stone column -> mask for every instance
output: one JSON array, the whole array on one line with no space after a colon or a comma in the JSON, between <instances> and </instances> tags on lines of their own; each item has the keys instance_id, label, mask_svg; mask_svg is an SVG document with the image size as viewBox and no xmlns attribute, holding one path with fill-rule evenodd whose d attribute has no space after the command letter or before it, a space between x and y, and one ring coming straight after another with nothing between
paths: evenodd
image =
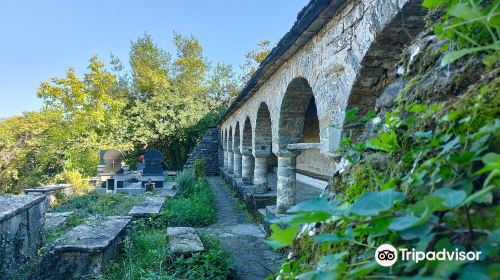
<instances>
[{"instance_id":1,"label":"stone column","mask_svg":"<svg viewBox=\"0 0 500 280\"><path fill-rule=\"evenodd\" d=\"M242 175L242 156L239 150L235 150L234 153L234 173L235 177L241 177Z\"/></svg>"},{"instance_id":2,"label":"stone column","mask_svg":"<svg viewBox=\"0 0 500 280\"><path fill-rule=\"evenodd\" d=\"M228 167L227 169L229 174L233 174L234 167L233 162L234 157L233 155L233 151L228 150Z\"/></svg>"},{"instance_id":3,"label":"stone column","mask_svg":"<svg viewBox=\"0 0 500 280\"><path fill-rule=\"evenodd\" d=\"M255 159L254 174L253 183L255 186L256 184L256 193L263 194L261 193L266 193L268 189L268 182L267 178L268 174L268 157L266 156L257 156L256 154Z\"/></svg>"},{"instance_id":4,"label":"stone column","mask_svg":"<svg viewBox=\"0 0 500 280\"><path fill-rule=\"evenodd\" d=\"M247 185L252 183L253 173L253 157L250 149L247 151L243 151L242 154L242 179L244 184Z\"/></svg>"},{"instance_id":5,"label":"stone column","mask_svg":"<svg viewBox=\"0 0 500 280\"><path fill-rule=\"evenodd\" d=\"M223 167L226 171L227 170L228 162L227 164L227 159L228 153L227 149L224 149L223 152Z\"/></svg>"},{"instance_id":6,"label":"stone column","mask_svg":"<svg viewBox=\"0 0 500 280\"><path fill-rule=\"evenodd\" d=\"M296 204L296 160L297 154L286 152L284 153L279 153L278 156L277 186L277 209L278 213L285 213L287 209Z\"/></svg>"}]
</instances>

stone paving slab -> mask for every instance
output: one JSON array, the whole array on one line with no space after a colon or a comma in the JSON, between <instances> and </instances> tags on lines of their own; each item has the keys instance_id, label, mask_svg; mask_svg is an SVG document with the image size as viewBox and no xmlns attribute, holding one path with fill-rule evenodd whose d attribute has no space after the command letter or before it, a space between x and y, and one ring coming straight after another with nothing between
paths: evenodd
<instances>
[{"instance_id":1,"label":"stone paving slab","mask_svg":"<svg viewBox=\"0 0 500 280\"><path fill-rule=\"evenodd\" d=\"M62 251L69 252L67 251L82 252L100 252L110 245L125 229L132 219L128 216L109 216L103 220L87 221L68 232L58 239L54 247L54 251Z\"/></svg>"},{"instance_id":2,"label":"stone paving slab","mask_svg":"<svg viewBox=\"0 0 500 280\"><path fill-rule=\"evenodd\" d=\"M251 280L264 279L268 276L279 271L280 265L285 256L272 250L265 242L265 231L262 225L255 223L251 223L251 218L249 213L238 208L238 199L233 197L227 186L220 177L208 177L208 180L214 192L217 212L217 222L207 228L199 229L200 232L218 237L221 243L222 248L228 252L233 256L234 262L238 275L238 279Z\"/></svg>"},{"instance_id":3,"label":"stone paving slab","mask_svg":"<svg viewBox=\"0 0 500 280\"><path fill-rule=\"evenodd\" d=\"M158 196L149 196L143 201L133 207L129 213L130 216L135 217L148 217L154 214L158 214L161 210L165 201L166 197Z\"/></svg>"},{"instance_id":4,"label":"stone paving slab","mask_svg":"<svg viewBox=\"0 0 500 280\"><path fill-rule=\"evenodd\" d=\"M168 227L167 230L167 237L169 244L169 251L175 255L184 254L189 254L203 251L204 247L199 237L194 228L186 227Z\"/></svg>"},{"instance_id":5,"label":"stone paving slab","mask_svg":"<svg viewBox=\"0 0 500 280\"><path fill-rule=\"evenodd\" d=\"M69 211L71 212L60 212L46 213L45 216L45 228L47 229L51 229L59 227L65 225L69 216L75 212L73 211Z\"/></svg>"}]
</instances>

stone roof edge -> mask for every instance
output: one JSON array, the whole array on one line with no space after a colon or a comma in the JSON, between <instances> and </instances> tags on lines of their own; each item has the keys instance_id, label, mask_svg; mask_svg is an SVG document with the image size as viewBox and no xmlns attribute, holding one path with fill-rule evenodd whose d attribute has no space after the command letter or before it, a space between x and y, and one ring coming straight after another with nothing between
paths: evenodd
<instances>
[{"instance_id":1,"label":"stone roof edge","mask_svg":"<svg viewBox=\"0 0 500 280\"><path fill-rule=\"evenodd\" d=\"M3 214L0 217L0 223L5 221L15 216L20 213L25 211L29 209L35 205L46 199L46 194L40 194L36 195L13 195L11 196L16 196L20 197L20 196L32 198L32 200L18 208L17 208L10 212Z\"/></svg>"},{"instance_id":2,"label":"stone roof edge","mask_svg":"<svg viewBox=\"0 0 500 280\"><path fill-rule=\"evenodd\" d=\"M259 66L257 70L228 108L226 112L218 123L218 126L224 121L249 98L259 89L261 85L265 83L273 73L315 36L325 25L340 9L338 9L351 0L311 0L298 14L295 22L292 27L281 39L266 58Z\"/></svg>"}]
</instances>

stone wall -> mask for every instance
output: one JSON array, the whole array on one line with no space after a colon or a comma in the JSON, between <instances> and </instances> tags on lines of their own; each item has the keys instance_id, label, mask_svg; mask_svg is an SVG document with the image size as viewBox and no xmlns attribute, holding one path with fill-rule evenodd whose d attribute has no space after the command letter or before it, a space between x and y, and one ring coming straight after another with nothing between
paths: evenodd
<instances>
[{"instance_id":1,"label":"stone wall","mask_svg":"<svg viewBox=\"0 0 500 280\"><path fill-rule=\"evenodd\" d=\"M45 219L44 217L47 206L46 195L5 195L0 197L0 280L12 279L17 275L23 275L26 271L24 266L34 259L41 242Z\"/></svg>"},{"instance_id":2,"label":"stone wall","mask_svg":"<svg viewBox=\"0 0 500 280\"><path fill-rule=\"evenodd\" d=\"M232 131L229 137L235 136L234 130L238 124L242 124L248 116L252 125L254 153L259 146L259 126L256 126L259 107L264 103L269 110L272 129L272 151L278 151L281 143L285 143L288 139L280 139L279 130L290 123L285 121L290 115L282 113L294 111L290 106L300 106L295 102L285 102L290 93L288 89L291 84L298 79L305 80L310 87L316 103L320 133L321 153L332 158L335 150L339 147L345 112L349 102L364 108L372 106L379 90L390 81L394 74L393 64L403 46L409 42L409 38L416 35L424 26L423 18L426 10L421 7L421 1L398 0L356 0L347 2L336 11L332 19L298 51L278 68L251 96L242 101L242 105L225 118L220 126L222 131ZM366 98L367 102L357 102ZM387 60L388 55L393 59ZM293 133L290 137L297 136ZM239 125L240 131L243 125Z\"/></svg>"},{"instance_id":3,"label":"stone wall","mask_svg":"<svg viewBox=\"0 0 500 280\"><path fill-rule=\"evenodd\" d=\"M218 159L222 156L219 152L220 140L220 136L218 128L209 128L203 137L199 142L193 151L189 156L184 166L184 169L188 169L191 168L195 161L202 158L205 162L205 175L215 175L219 174L219 167L221 159Z\"/></svg>"}]
</instances>

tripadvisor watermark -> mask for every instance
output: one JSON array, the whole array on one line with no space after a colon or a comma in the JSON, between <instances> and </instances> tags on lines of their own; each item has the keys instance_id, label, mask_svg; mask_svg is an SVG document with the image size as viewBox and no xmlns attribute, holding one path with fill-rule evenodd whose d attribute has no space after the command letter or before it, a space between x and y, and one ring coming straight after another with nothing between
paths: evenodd
<instances>
[{"instance_id":1,"label":"tripadvisor watermark","mask_svg":"<svg viewBox=\"0 0 500 280\"><path fill-rule=\"evenodd\" d=\"M461 251L458 249L450 250L444 249L437 251L419 251L414 248L410 249L406 248L401 248L397 249L393 246L389 244L382 244L376 250L375 255L375 259L378 264L387 267L394 265L399 258L403 261L414 261L417 263L421 261L432 261L436 260L439 261L451 260L460 261L476 261L480 260L481 251Z\"/></svg>"}]
</instances>

